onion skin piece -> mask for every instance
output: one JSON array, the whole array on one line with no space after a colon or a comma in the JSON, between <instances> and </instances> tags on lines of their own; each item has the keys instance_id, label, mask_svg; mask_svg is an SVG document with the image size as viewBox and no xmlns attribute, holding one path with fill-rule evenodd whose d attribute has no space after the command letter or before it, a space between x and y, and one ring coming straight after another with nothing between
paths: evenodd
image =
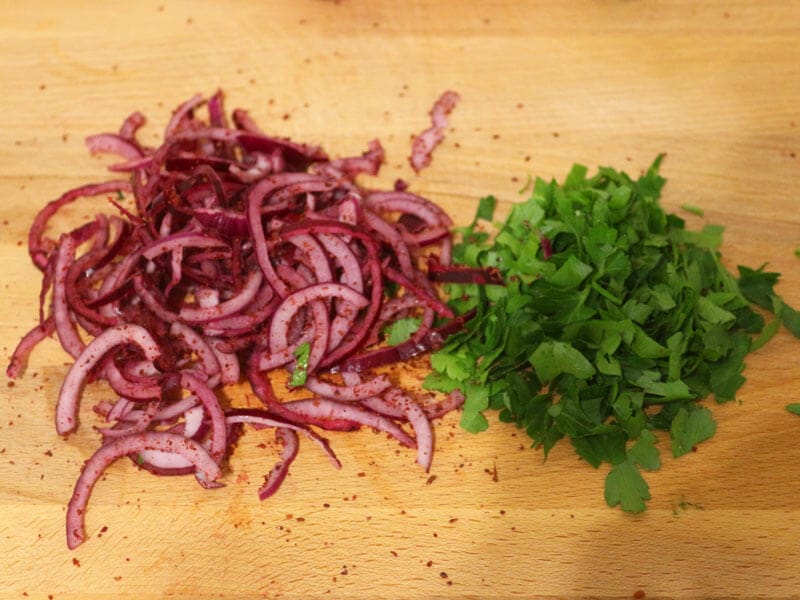
<instances>
[{"instance_id":1,"label":"onion skin piece","mask_svg":"<svg viewBox=\"0 0 800 600\"><path fill-rule=\"evenodd\" d=\"M90 370L112 349L122 344L133 343L139 346L147 358L152 361L156 360L161 355L161 351L154 339L147 330L138 325L128 324L113 327L106 330L89 343L70 368L62 384L56 408L56 430L59 435L67 435L77 427L78 402L82 384L88 375Z\"/></svg>"},{"instance_id":2,"label":"onion skin piece","mask_svg":"<svg viewBox=\"0 0 800 600\"><path fill-rule=\"evenodd\" d=\"M179 435L169 433L152 431L122 437L102 446L87 460L77 481L67 509L67 544L69 549L74 549L86 540L83 517L93 487L108 466L119 458L147 450L157 450L179 454L192 463L195 467L198 479L203 487L209 487L208 483L217 481L222 475L221 469L208 453L199 443Z\"/></svg>"}]
</instances>

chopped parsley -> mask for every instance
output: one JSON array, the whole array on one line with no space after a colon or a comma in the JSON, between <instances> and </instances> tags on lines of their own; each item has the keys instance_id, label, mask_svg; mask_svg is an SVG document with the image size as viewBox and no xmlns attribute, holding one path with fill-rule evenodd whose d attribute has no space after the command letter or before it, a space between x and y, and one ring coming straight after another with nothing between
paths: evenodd
<instances>
[{"instance_id":1,"label":"chopped parsley","mask_svg":"<svg viewBox=\"0 0 800 600\"><path fill-rule=\"evenodd\" d=\"M575 165L562 184L535 179L529 200L515 205L505 222L495 224L495 236L477 225L493 220L495 198L482 198L474 223L456 231L461 240L453 247L454 262L472 267L497 268L507 285L450 284L450 304L459 315L475 308L477 315L430 358L433 369L423 387L447 392L459 387L466 396L461 426L474 433L487 428L486 410L499 411L499 419L523 428L545 455L562 439L569 439L577 454L596 469L606 464L605 500L630 512L643 512L651 493L642 473L661 467L654 429L669 433L673 457L682 456L716 433L712 411L698 402L711 395L719 403L731 401L744 382L745 355L768 341L782 325L800 336L800 313L787 306L773 290L779 274L740 266L737 278L719 260L723 228L710 224L697 231L688 231L682 218L664 211L658 202L665 180L658 172L662 156L638 179L605 166L590 177L585 166ZM775 314L767 325L765 311Z\"/></svg>"},{"instance_id":2,"label":"chopped parsley","mask_svg":"<svg viewBox=\"0 0 800 600\"><path fill-rule=\"evenodd\" d=\"M415 317L409 317L396 320L386 327L385 333L388 344L392 346L396 346L408 340L412 334L418 330L421 322L421 318Z\"/></svg>"},{"instance_id":3,"label":"chopped parsley","mask_svg":"<svg viewBox=\"0 0 800 600\"><path fill-rule=\"evenodd\" d=\"M704 212L702 208L696 206L691 204L684 204L680 207L685 211L691 213L698 216L704 216Z\"/></svg>"},{"instance_id":4,"label":"chopped parsley","mask_svg":"<svg viewBox=\"0 0 800 600\"><path fill-rule=\"evenodd\" d=\"M308 362L310 351L310 346L309 342L304 342L295 349L294 354L296 360L295 367L291 375L289 385L292 387L302 386L306 383Z\"/></svg>"}]
</instances>

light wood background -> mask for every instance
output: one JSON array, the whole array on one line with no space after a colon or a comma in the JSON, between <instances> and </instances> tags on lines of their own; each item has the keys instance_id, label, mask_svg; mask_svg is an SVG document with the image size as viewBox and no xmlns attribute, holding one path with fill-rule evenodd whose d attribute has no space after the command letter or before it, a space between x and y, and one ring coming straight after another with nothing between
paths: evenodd
<instances>
[{"instance_id":1,"label":"light wood background","mask_svg":"<svg viewBox=\"0 0 800 600\"><path fill-rule=\"evenodd\" d=\"M0 331L4 361L37 317L38 272L28 262L23 240L37 208L69 187L106 177L102 160L87 157L83 137L116 128L128 113L139 108L151 118L144 137L155 144L173 106L195 93L227 92L228 107L247 107L266 130L321 144L333 155L359 153L373 136L382 139L389 157L378 183L406 177L414 190L440 202L460 224L470 220L478 197L494 192L508 208L529 175L561 178L573 162L612 165L636 173L665 151L666 205L672 211L689 202L706 210L703 218L686 215L693 228L710 221L726 226L725 264L769 265L785 275L779 291L800 306L798 187L800 136L800 4L788 1L713 1L577 0L573 2L423 1L169 2L55 2L0 2ZM203 492L190 478L155 478L119 462L95 489L86 521L90 540L73 553L65 548L63 513L80 466L96 445L96 434L87 426L64 442L54 432L52 408L68 359L51 340L37 349L22 380L0 386L0 598L475 598L788 597L800 595L800 419L784 411L786 403L800 401L800 343L784 333L748 360L747 383L736 402L714 409L719 423L716 438L674 462L662 437L663 469L648 476L653 499L646 514L634 517L606 507L601 494L605 473L581 463L567 445L560 445L546 462L513 427L496 423L478 437L459 430L454 415L438 427L432 482L414 465L414 454L371 432L329 436L345 467L334 473L323 456L306 442L279 496L260 504L254 492L276 455L271 435L247 432L232 460L224 489ZM432 166L417 178L407 165L409 135L426 127L431 103L447 87L463 95ZM90 389L84 408L107 393L99 387ZM83 204L72 212L77 219L94 210Z\"/></svg>"}]
</instances>

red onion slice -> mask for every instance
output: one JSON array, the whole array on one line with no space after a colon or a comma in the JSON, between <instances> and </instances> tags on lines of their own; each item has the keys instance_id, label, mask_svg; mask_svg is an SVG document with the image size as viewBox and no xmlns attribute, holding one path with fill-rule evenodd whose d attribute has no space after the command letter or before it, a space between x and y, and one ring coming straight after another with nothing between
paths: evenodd
<instances>
[{"instance_id":1,"label":"red onion slice","mask_svg":"<svg viewBox=\"0 0 800 600\"><path fill-rule=\"evenodd\" d=\"M195 376L187 372L181 373L180 384L199 399L206 413L210 417L212 430L211 435L211 446L209 452L212 458L219 464L222 459L227 448L226 437L227 439L225 416L218 399L211 388Z\"/></svg>"},{"instance_id":2,"label":"red onion slice","mask_svg":"<svg viewBox=\"0 0 800 600\"><path fill-rule=\"evenodd\" d=\"M315 398L313 399L299 400L287 402L283 404L288 410L305 418L321 420L331 419L351 421L387 433L408 447L416 448L416 442L401 428L391 420L365 409L353 405L332 400Z\"/></svg>"},{"instance_id":3,"label":"red onion slice","mask_svg":"<svg viewBox=\"0 0 800 600\"><path fill-rule=\"evenodd\" d=\"M119 438L99 448L85 464L81 474L77 481L67 509L66 527L68 548L73 549L85 541L84 516L92 489L107 467L121 457L142 452L146 450L157 450L182 456L195 466L198 480L204 485L219 479L222 473L219 467L202 446L192 440L174 434L150 431Z\"/></svg>"},{"instance_id":4,"label":"red onion slice","mask_svg":"<svg viewBox=\"0 0 800 600\"><path fill-rule=\"evenodd\" d=\"M161 355L160 349L148 331L141 326L129 324L109 328L89 343L69 370L62 384L56 408L56 430L61 435L65 435L74 430L77 424L78 401L82 383L86 378L90 370L112 349L123 344L133 343L139 347L148 359L155 360Z\"/></svg>"},{"instance_id":5,"label":"red onion slice","mask_svg":"<svg viewBox=\"0 0 800 600\"><path fill-rule=\"evenodd\" d=\"M87 147L92 154L107 153L115 154L127 160L136 160L143 157L143 153L139 147L131 140L117 134L107 133L105 134L99 134L87 137L85 141Z\"/></svg>"},{"instance_id":6,"label":"red onion slice","mask_svg":"<svg viewBox=\"0 0 800 600\"><path fill-rule=\"evenodd\" d=\"M55 278L53 284L53 316L57 334L61 344L73 358L78 358L85 346L71 320L67 301L66 282L70 267L74 259L77 242L72 236L66 235L61 237L55 265Z\"/></svg>"},{"instance_id":7,"label":"red onion slice","mask_svg":"<svg viewBox=\"0 0 800 600\"><path fill-rule=\"evenodd\" d=\"M229 424L244 423L253 425L259 427L275 427L279 429L285 429L302 433L306 437L317 445L325 452L334 468L341 469L341 463L331 449L326 439L320 436L308 428L289 422L283 421L275 418L268 413L254 409L233 409L227 412L226 420Z\"/></svg>"},{"instance_id":8,"label":"red onion slice","mask_svg":"<svg viewBox=\"0 0 800 600\"><path fill-rule=\"evenodd\" d=\"M44 236L49 220L64 206L71 203L80 198L120 192L128 192L132 188L127 181L122 180L87 185L76 188L67 192L57 199L50 202L38 213L29 231L28 241L29 253L34 264L43 269L47 262L47 258L55 246L53 240L46 239Z\"/></svg>"},{"instance_id":9,"label":"red onion slice","mask_svg":"<svg viewBox=\"0 0 800 600\"><path fill-rule=\"evenodd\" d=\"M213 306L205 307L196 307L186 306L181 309L178 314L181 319L191 324L200 324L230 316L244 309L252 302L259 290L263 277L261 271L254 271L249 273L246 281L239 294L230 299Z\"/></svg>"},{"instance_id":10,"label":"red onion slice","mask_svg":"<svg viewBox=\"0 0 800 600\"><path fill-rule=\"evenodd\" d=\"M276 440L283 445L280 455L280 459L266 477L263 485L258 489L258 498L263 501L277 492L289 471L290 466L297 456L299 448L299 443L297 435L293 430L283 427L278 427L275 432Z\"/></svg>"},{"instance_id":11,"label":"red onion slice","mask_svg":"<svg viewBox=\"0 0 800 600\"><path fill-rule=\"evenodd\" d=\"M424 412L414 400L395 387L386 394L387 401L395 405L402 410L415 432L417 448L417 463L424 468L426 472L429 471L433 454L433 433L429 422Z\"/></svg>"},{"instance_id":12,"label":"red onion slice","mask_svg":"<svg viewBox=\"0 0 800 600\"><path fill-rule=\"evenodd\" d=\"M413 169L418 172L429 165L431 161L431 155L434 149L444 138L444 130L448 125L447 115L453 110L459 99L458 93L451 91L445 91L435 103L430 113L432 126L416 136L413 141L410 162Z\"/></svg>"},{"instance_id":13,"label":"red onion slice","mask_svg":"<svg viewBox=\"0 0 800 600\"><path fill-rule=\"evenodd\" d=\"M367 382L361 382L352 385L338 386L321 380L313 376L309 376L305 383L305 387L314 394L320 397L342 401L354 402L378 395L390 387L391 383L385 375L380 375Z\"/></svg>"}]
</instances>

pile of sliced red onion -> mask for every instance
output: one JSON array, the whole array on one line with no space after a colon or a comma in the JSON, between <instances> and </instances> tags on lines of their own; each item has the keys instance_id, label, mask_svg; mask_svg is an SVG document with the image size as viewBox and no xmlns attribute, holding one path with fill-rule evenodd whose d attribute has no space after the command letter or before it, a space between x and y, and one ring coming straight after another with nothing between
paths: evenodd
<instances>
[{"instance_id":1,"label":"pile of sliced red onion","mask_svg":"<svg viewBox=\"0 0 800 600\"><path fill-rule=\"evenodd\" d=\"M377 367L430 351L463 324L439 298L433 282L449 279L451 219L435 204L406 190L402 181L391 191L368 191L355 181L358 175L376 175L383 160L383 148L374 140L362 156L332 159L319 148L265 135L244 110L233 110L229 125L221 91L206 99L196 95L175 110L158 148L145 147L135 135L146 119L138 112L126 118L118 132L88 137L88 150L118 155L110 170L128 177L73 189L44 207L32 225L29 238L30 258L44 274L40 297L40 323L23 338L11 359L7 375L17 378L35 344L54 333L74 361L63 382L56 408L56 431L65 436L77 428L81 390L87 381L106 380L116 399L100 401L93 409L105 422L99 428L101 447L85 464L67 509L67 544L73 549L85 540L83 516L93 486L108 465L122 456L158 475L194 475L203 488L220 487L225 461L243 424L272 429L283 450L258 493L263 500L277 491L298 451L298 432L318 445L338 468L339 462L318 430L350 431L365 426L384 432L417 452L417 463L429 470L434 447L430 421L458 407L464 398L458 392L437 401L400 389L389 375L373 373ZM433 107L432 126L413 141L411 163L416 170L427 165L458 96L447 91ZM98 197L100 210L94 220L52 239L45 234L50 220L62 206L85 197ZM235 408L222 404L218 390L247 378L263 408ZM281 401L270 379L275 370L293 371L308 393L305 399ZM413 316L421 323L406 342L390 347L383 338L386 326ZM132 197L136 209L124 209L122 199ZM453 281L473 277L453 270Z\"/></svg>"}]
</instances>

